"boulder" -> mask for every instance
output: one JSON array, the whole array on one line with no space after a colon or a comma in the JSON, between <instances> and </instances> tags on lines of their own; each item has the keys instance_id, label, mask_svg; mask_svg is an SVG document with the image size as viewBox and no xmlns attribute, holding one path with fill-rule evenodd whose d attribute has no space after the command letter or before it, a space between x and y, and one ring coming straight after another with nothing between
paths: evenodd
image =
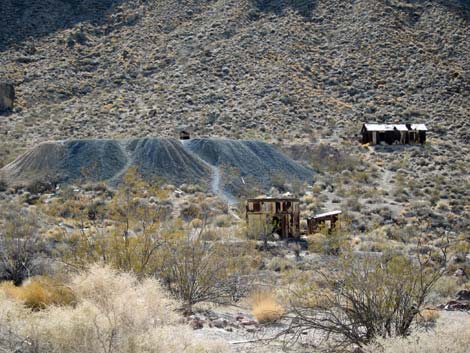
<instances>
[{"instance_id":1,"label":"boulder","mask_svg":"<svg viewBox=\"0 0 470 353\"><path fill-rule=\"evenodd\" d=\"M458 291L456 295L457 296L457 300L469 300L470 302L470 290L466 290L464 289L459 291Z\"/></svg>"},{"instance_id":2,"label":"boulder","mask_svg":"<svg viewBox=\"0 0 470 353\"><path fill-rule=\"evenodd\" d=\"M220 318L211 322L212 326L221 329L226 327L228 323L227 320L225 320Z\"/></svg>"},{"instance_id":3,"label":"boulder","mask_svg":"<svg viewBox=\"0 0 470 353\"><path fill-rule=\"evenodd\" d=\"M9 111L13 110L15 98L15 90L13 85L9 83L0 83L0 113Z\"/></svg>"}]
</instances>

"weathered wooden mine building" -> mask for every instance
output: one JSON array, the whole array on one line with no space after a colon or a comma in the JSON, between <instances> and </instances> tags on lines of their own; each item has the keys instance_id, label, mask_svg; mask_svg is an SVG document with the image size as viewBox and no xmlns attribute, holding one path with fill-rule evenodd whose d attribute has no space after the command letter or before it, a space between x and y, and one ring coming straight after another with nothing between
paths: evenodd
<instances>
[{"instance_id":1,"label":"weathered wooden mine building","mask_svg":"<svg viewBox=\"0 0 470 353\"><path fill-rule=\"evenodd\" d=\"M362 136L362 143L364 144L368 143L374 145L383 142L390 144L424 144L426 140L426 133L427 129L425 124L373 124L365 123L362 128L361 132Z\"/></svg>"},{"instance_id":2,"label":"weathered wooden mine building","mask_svg":"<svg viewBox=\"0 0 470 353\"><path fill-rule=\"evenodd\" d=\"M307 234L313 234L320 230L323 226L328 231L334 230L335 228L340 226L339 222L340 222L339 218L342 212L342 211L338 210L329 212L315 215L315 216L307 218Z\"/></svg>"},{"instance_id":3,"label":"weathered wooden mine building","mask_svg":"<svg viewBox=\"0 0 470 353\"><path fill-rule=\"evenodd\" d=\"M254 235L270 234L275 233L279 235L282 239L292 238L296 238L300 236L300 201L296 198L255 198L247 200L246 209L246 218L248 226L248 231Z\"/></svg>"},{"instance_id":4,"label":"weathered wooden mine building","mask_svg":"<svg viewBox=\"0 0 470 353\"><path fill-rule=\"evenodd\" d=\"M181 125L176 128L176 133L178 136L180 140L189 140L191 137L192 132L193 134L193 128L187 125Z\"/></svg>"}]
</instances>

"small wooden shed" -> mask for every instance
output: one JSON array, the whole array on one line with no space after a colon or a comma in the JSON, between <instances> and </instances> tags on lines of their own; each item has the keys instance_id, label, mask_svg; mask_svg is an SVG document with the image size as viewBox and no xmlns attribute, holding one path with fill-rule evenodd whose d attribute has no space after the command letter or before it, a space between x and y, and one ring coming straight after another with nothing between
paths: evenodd
<instances>
[{"instance_id":1,"label":"small wooden shed","mask_svg":"<svg viewBox=\"0 0 470 353\"><path fill-rule=\"evenodd\" d=\"M425 124L376 124L364 123L361 131L362 137L362 143L374 145L384 142L388 144L424 144L426 140L426 133L427 129Z\"/></svg>"},{"instance_id":2,"label":"small wooden shed","mask_svg":"<svg viewBox=\"0 0 470 353\"><path fill-rule=\"evenodd\" d=\"M181 125L176 128L176 133L178 136L180 140L189 140L193 131L193 129L189 126L185 125Z\"/></svg>"},{"instance_id":3,"label":"small wooden shed","mask_svg":"<svg viewBox=\"0 0 470 353\"><path fill-rule=\"evenodd\" d=\"M185 130L181 130L179 133L179 139L182 140L189 140L190 138L190 132L189 132Z\"/></svg>"},{"instance_id":4,"label":"small wooden shed","mask_svg":"<svg viewBox=\"0 0 470 353\"><path fill-rule=\"evenodd\" d=\"M339 216L343 212L339 210L335 210L326 213L318 214L312 217L307 218L307 228L308 226L307 234L313 234L317 232L321 226L325 227L329 231L335 229L339 224Z\"/></svg>"},{"instance_id":5,"label":"small wooden shed","mask_svg":"<svg viewBox=\"0 0 470 353\"><path fill-rule=\"evenodd\" d=\"M296 238L300 236L300 201L296 198L256 198L247 200L246 209L246 219L249 232L258 235L263 232L270 234L276 233L283 239L292 238Z\"/></svg>"}]
</instances>

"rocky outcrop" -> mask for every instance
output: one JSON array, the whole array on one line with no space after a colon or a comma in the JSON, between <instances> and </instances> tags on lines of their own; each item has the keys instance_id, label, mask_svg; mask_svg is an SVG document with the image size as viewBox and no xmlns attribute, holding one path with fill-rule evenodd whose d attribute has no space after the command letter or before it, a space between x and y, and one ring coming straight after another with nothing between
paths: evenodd
<instances>
[{"instance_id":1,"label":"rocky outcrop","mask_svg":"<svg viewBox=\"0 0 470 353\"><path fill-rule=\"evenodd\" d=\"M0 81L0 114L5 112L12 111L14 107L15 97L15 89L13 85L9 83L1 83Z\"/></svg>"},{"instance_id":2,"label":"rocky outcrop","mask_svg":"<svg viewBox=\"0 0 470 353\"><path fill-rule=\"evenodd\" d=\"M439 306L440 309L448 310L449 311L470 311L470 290L461 290L456 293L456 299L450 301L445 304Z\"/></svg>"}]
</instances>

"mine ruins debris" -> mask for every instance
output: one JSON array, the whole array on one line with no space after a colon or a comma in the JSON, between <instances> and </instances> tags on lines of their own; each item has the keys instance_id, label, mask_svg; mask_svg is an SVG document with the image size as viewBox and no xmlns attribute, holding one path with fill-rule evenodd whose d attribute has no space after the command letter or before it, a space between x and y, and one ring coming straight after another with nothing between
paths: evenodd
<instances>
[{"instance_id":1,"label":"mine ruins debris","mask_svg":"<svg viewBox=\"0 0 470 353\"><path fill-rule=\"evenodd\" d=\"M362 128L361 132L362 136L362 143L367 144L376 145L384 142L390 145L395 144L424 144L426 141L426 133L427 129L425 124L373 124L365 123Z\"/></svg>"},{"instance_id":2,"label":"mine ruins debris","mask_svg":"<svg viewBox=\"0 0 470 353\"><path fill-rule=\"evenodd\" d=\"M259 236L261 233L270 234L278 234L281 239L296 238L300 237L300 201L296 198L255 198L247 200L246 209L246 216L249 232Z\"/></svg>"},{"instance_id":3,"label":"mine ruins debris","mask_svg":"<svg viewBox=\"0 0 470 353\"><path fill-rule=\"evenodd\" d=\"M193 131L193 130L190 126L184 125L185 126L180 126L176 129L177 131L178 136L180 140L189 140Z\"/></svg>"},{"instance_id":4,"label":"mine ruins debris","mask_svg":"<svg viewBox=\"0 0 470 353\"><path fill-rule=\"evenodd\" d=\"M188 131L184 130L183 130L179 132L179 136L180 140L189 140L190 138L190 133Z\"/></svg>"},{"instance_id":5,"label":"mine ruins debris","mask_svg":"<svg viewBox=\"0 0 470 353\"><path fill-rule=\"evenodd\" d=\"M340 220L339 218L342 212L339 210L335 210L330 212L315 215L315 216L307 218L307 233L312 234L316 233L322 227L330 232L340 226Z\"/></svg>"}]
</instances>

